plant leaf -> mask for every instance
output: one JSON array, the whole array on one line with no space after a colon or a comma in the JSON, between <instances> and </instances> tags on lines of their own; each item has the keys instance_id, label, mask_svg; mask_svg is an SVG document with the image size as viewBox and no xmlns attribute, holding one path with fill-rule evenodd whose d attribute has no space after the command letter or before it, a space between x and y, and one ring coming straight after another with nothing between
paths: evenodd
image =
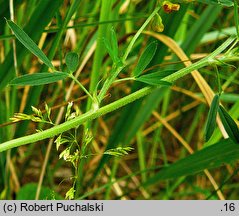
<instances>
[{"instance_id":1,"label":"plant leaf","mask_svg":"<svg viewBox=\"0 0 239 216\"><path fill-rule=\"evenodd\" d=\"M219 106L219 96L220 95L216 94L213 99L210 107L207 120L206 124L205 135L205 140L208 141L212 135L215 129L216 123L216 118Z\"/></svg>"},{"instance_id":2,"label":"plant leaf","mask_svg":"<svg viewBox=\"0 0 239 216\"><path fill-rule=\"evenodd\" d=\"M61 72L57 72L51 73L47 72L43 72L41 73L29 74L18 77L14 79L10 82L10 85L24 86L27 85L34 86L38 85L42 85L52 83L61 80L65 79L68 75L67 73Z\"/></svg>"},{"instance_id":3,"label":"plant leaf","mask_svg":"<svg viewBox=\"0 0 239 216\"><path fill-rule=\"evenodd\" d=\"M33 183L28 183L24 185L23 185L17 193L16 198L18 200L33 200L35 199L35 195L37 191L38 185L39 184ZM62 196L54 191L50 188L48 187L42 186L39 197L39 199L44 200L62 200L63 198Z\"/></svg>"},{"instance_id":4,"label":"plant leaf","mask_svg":"<svg viewBox=\"0 0 239 216\"><path fill-rule=\"evenodd\" d=\"M183 176L192 175L202 171L205 169L209 169L221 166L221 165L230 163L236 160L238 160L239 156L239 149L238 145L234 143L231 139L226 139L221 141L203 149L176 162L175 163L164 168L152 177L147 180L144 184L144 186L148 186L156 183L163 180L170 179L174 179Z\"/></svg>"},{"instance_id":5,"label":"plant leaf","mask_svg":"<svg viewBox=\"0 0 239 216\"><path fill-rule=\"evenodd\" d=\"M157 42L153 42L149 44L144 51L140 57L138 62L133 72L134 76L137 77L139 76L148 65L151 61L153 57L155 54L157 47Z\"/></svg>"},{"instance_id":6,"label":"plant leaf","mask_svg":"<svg viewBox=\"0 0 239 216\"><path fill-rule=\"evenodd\" d=\"M115 57L114 61L118 59L118 52L119 54L118 49L118 42L117 38L116 33L113 27L111 29L111 43L114 59Z\"/></svg>"},{"instance_id":7,"label":"plant leaf","mask_svg":"<svg viewBox=\"0 0 239 216\"><path fill-rule=\"evenodd\" d=\"M160 72L156 72L154 73L148 74L138 77L135 78L135 80L141 82L145 83L149 85L156 85L154 86L163 85L170 86L173 84L171 83L163 80L161 79L165 76Z\"/></svg>"},{"instance_id":8,"label":"plant leaf","mask_svg":"<svg viewBox=\"0 0 239 216\"><path fill-rule=\"evenodd\" d=\"M113 48L112 48L110 43L108 39L104 37L103 40L103 42L112 60L114 61L115 57L114 55Z\"/></svg>"},{"instance_id":9,"label":"plant leaf","mask_svg":"<svg viewBox=\"0 0 239 216\"><path fill-rule=\"evenodd\" d=\"M31 52L41 60L45 64L50 68L54 69L54 67L51 62L46 56L43 52L27 34L16 24L10 20L6 20L6 21L8 25L14 33L17 39Z\"/></svg>"},{"instance_id":10,"label":"plant leaf","mask_svg":"<svg viewBox=\"0 0 239 216\"><path fill-rule=\"evenodd\" d=\"M177 70L170 69L172 70L158 70L151 73L145 74L138 77L139 78L150 78L154 79L152 78L162 79L167 76L168 76L176 71Z\"/></svg>"},{"instance_id":11,"label":"plant leaf","mask_svg":"<svg viewBox=\"0 0 239 216\"><path fill-rule=\"evenodd\" d=\"M65 60L67 67L71 72L75 72L78 66L79 62L79 57L77 53L73 52L70 52L66 54Z\"/></svg>"},{"instance_id":12,"label":"plant leaf","mask_svg":"<svg viewBox=\"0 0 239 216\"><path fill-rule=\"evenodd\" d=\"M239 131L236 123L235 122L226 110L220 105L219 108L219 114L223 125L228 135L234 142L239 143Z\"/></svg>"}]
</instances>

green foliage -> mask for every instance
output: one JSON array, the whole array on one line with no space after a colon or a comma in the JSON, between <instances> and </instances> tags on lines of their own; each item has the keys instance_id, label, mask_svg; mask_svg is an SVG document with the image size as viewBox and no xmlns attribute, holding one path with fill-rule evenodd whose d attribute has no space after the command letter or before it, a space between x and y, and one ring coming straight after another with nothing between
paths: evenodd
<instances>
[{"instance_id":1,"label":"green foliage","mask_svg":"<svg viewBox=\"0 0 239 216\"><path fill-rule=\"evenodd\" d=\"M10 82L10 85L23 86L28 85L32 86L43 85L56 82L64 79L68 76L68 74L63 72L55 72L51 73L47 72L41 72L43 73L28 74L15 78Z\"/></svg>"},{"instance_id":2,"label":"green foliage","mask_svg":"<svg viewBox=\"0 0 239 216\"><path fill-rule=\"evenodd\" d=\"M31 10L25 10L31 12L31 14L23 13L26 16L23 22L25 23L24 30L32 40L37 41L39 40L44 30L51 21L55 15L55 14L59 7L61 7L63 0L56 1L52 2L51 0L44 1L40 1L35 5L31 5ZM11 79L15 76L14 63L12 56L13 56L13 49L11 49L6 57L4 61L1 65L0 76L0 91L3 91ZM28 54L27 50L18 43L16 44L17 52L17 61L19 66L23 64L23 59L24 61ZM2 14L2 17L8 17L10 13ZM36 100L38 98L35 94L31 96ZM6 4L2 2L1 6L6 5ZM4 27L4 23L2 23L1 27ZM32 103L31 103L31 105L37 105ZM30 111L30 105L29 108Z\"/></svg>"},{"instance_id":3,"label":"green foliage","mask_svg":"<svg viewBox=\"0 0 239 216\"><path fill-rule=\"evenodd\" d=\"M44 64L46 64L49 68L54 69L54 67L51 62L42 51L43 50L40 50L33 40L23 31L20 27L10 20L6 20L8 25L14 33L17 39L31 52L41 60L42 60Z\"/></svg>"},{"instance_id":4,"label":"green foliage","mask_svg":"<svg viewBox=\"0 0 239 216\"><path fill-rule=\"evenodd\" d=\"M106 38L104 36L103 41L105 46L111 58L116 66L118 66L122 65L122 63L120 59L119 54L117 36L115 31L113 27L112 27L110 32L111 34L110 33L111 38L110 36L110 41Z\"/></svg>"},{"instance_id":5,"label":"green foliage","mask_svg":"<svg viewBox=\"0 0 239 216\"><path fill-rule=\"evenodd\" d=\"M38 185L34 183L30 183L25 185L18 191L16 199L19 200L34 200L35 198L36 193ZM57 193L48 187L43 186L41 189L40 195L39 198L41 200L60 200L64 199Z\"/></svg>"},{"instance_id":6,"label":"green foliage","mask_svg":"<svg viewBox=\"0 0 239 216\"><path fill-rule=\"evenodd\" d=\"M235 122L226 110L220 105L219 108L219 114L222 121L224 127L228 135L234 142L239 143L239 132L237 124Z\"/></svg>"},{"instance_id":7,"label":"green foliage","mask_svg":"<svg viewBox=\"0 0 239 216\"><path fill-rule=\"evenodd\" d=\"M146 75L142 76L138 77L137 76L136 81L139 81L150 85L157 86L171 86L172 84L172 83L162 80L156 78L158 77L151 78L153 77L149 77Z\"/></svg>"},{"instance_id":8,"label":"green foliage","mask_svg":"<svg viewBox=\"0 0 239 216\"><path fill-rule=\"evenodd\" d=\"M157 49L157 43L155 42L153 42L149 44L144 51L140 57L136 66L134 70L133 71L133 75L136 77L138 77L148 65L154 56Z\"/></svg>"},{"instance_id":9,"label":"green foliage","mask_svg":"<svg viewBox=\"0 0 239 216\"><path fill-rule=\"evenodd\" d=\"M66 194L65 199L70 199L68 200L74 199L75 195L75 191L73 187L69 189Z\"/></svg>"},{"instance_id":10,"label":"green foliage","mask_svg":"<svg viewBox=\"0 0 239 216\"><path fill-rule=\"evenodd\" d=\"M239 39L239 21L238 10L239 6L238 8L238 4L237 0L234 0L234 17L236 30L238 39Z\"/></svg>"},{"instance_id":11,"label":"green foliage","mask_svg":"<svg viewBox=\"0 0 239 216\"><path fill-rule=\"evenodd\" d=\"M116 62L119 61L119 57L117 56L119 56L118 43L117 36L115 31L113 27L112 27L110 32L111 34L111 46L113 54L113 58L114 62L118 63Z\"/></svg>"},{"instance_id":12,"label":"green foliage","mask_svg":"<svg viewBox=\"0 0 239 216\"><path fill-rule=\"evenodd\" d=\"M164 28L164 27L161 16L158 14L156 14L151 23L151 27L153 31L158 32L163 32Z\"/></svg>"},{"instance_id":13,"label":"green foliage","mask_svg":"<svg viewBox=\"0 0 239 216\"><path fill-rule=\"evenodd\" d=\"M79 57L77 53L73 52L69 52L68 54L67 52L65 59L67 67L70 71L71 72L77 71L75 70L77 69L79 62Z\"/></svg>"},{"instance_id":14,"label":"green foliage","mask_svg":"<svg viewBox=\"0 0 239 216\"><path fill-rule=\"evenodd\" d=\"M162 79L166 77L176 71L174 70L162 70L152 73L147 74L136 77L135 80L141 82L151 85L155 85L156 86L160 85L171 86L172 84L172 83L162 80Z\"/></svg>"},{"instance_id":15,"label":"green foliage","mask_svg":"<svg viewBox=\"0 0 239 216\"><path fill-rule=\"evenodd\" d=\"M205 131L205 140L208 141L212 135L215 129L216 123L216 119L218 111L219 105L219 96L220 95L216 94L213 99L210 107L207 119Z\"/></svg>"},{"instance_id":16,"label":"green foliage","mask_svg":"<svg viewBox=\"0 0 239 216\"><path fill-rule=\"evenodd\" d=\"M214 144L211 146L198 151L193 154L186 157L166 167L161 170L151 178L147 180L144 185L147 186L157 183L160 181L169 179L178 178L182 176L192 175L202 171L205 169L210 169L221 166L221 165L230 163L238 159L239 153L239 149L238 145L234 143L231 139L227 139Z\"/></svg>"},{"instance_id":17,"label":"green foliage","mask_svg":"<svg viewBox=\"0 0 239 216\"><path fill-rule=\"evenodd\" d=\"M238 160L238 149L239 133L237 125L239 103L237 94L238 80L238 35L238 6L237 1L192 1L188 0L168 1L151 1L146 4L131 2L128 6L126 1L104 1L74 0L62 7L63 1L18 1L14 2L14 19L19 26L9 20L1 25L0 47L3 48L0 57L0 88L3 92L0 98L0 140L0 167L2 178L0 178L0 199L25 198L35 199L37 191L41 191L39 199L56 199L52 192L46 189L42 184L56 189L66 199L82 198L87 199L178 199L199 198L216 197L209 181L214 181L213 188L228 199L237 197L237 176L233 182L224 179L232 179L234 167ZM209 103L213 95L212 89L218 92L213 99L205 125L205 115L206 109L204 96ZM0 17L9 17L9 7L0 1ZM230 139L222 139L222 125L216 127L217 112ZM203 170L215 168L210 179L201 176ZM45 180L32 186L32 182L39 178L39 169ZM189 151L189 146L196 152L188 157L185 148ZM56 82L71 77L72 82ZM20 190L12 188L20 182ZM234 4L234 21L227 18L232 16ZM35 55L43 64L38 63L31 53ZM15 35L16 48L11 42ZM217 78L212 71L211 67L215 67ZM224 106L219 106L219 96ZM149 30L156 30L149 37ZM200 69L200 76L194 71ZM112 185L120 190L112 190ZM208 142L204 144L203 135ZM163 35L157 35L164 29ZM57 147L52 150L52 143ZM195 149L200 145L200 151ZM170 179L174 181L161 182ZM39 43L40 50L35 42ZM154 187L157 182L160 186ZM227 169L221 166L225 164ZM23 146L18 150L14 149Z\"/></svg>"}]
</instances>

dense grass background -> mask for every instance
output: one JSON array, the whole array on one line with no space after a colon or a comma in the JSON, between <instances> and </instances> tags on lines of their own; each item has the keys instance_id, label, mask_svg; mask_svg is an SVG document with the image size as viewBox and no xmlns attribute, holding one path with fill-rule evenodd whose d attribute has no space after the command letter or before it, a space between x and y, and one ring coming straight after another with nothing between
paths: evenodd
<instances>
[{"instance_id":1,"label":"dense grass background","mask_svg":"<svg viewBox=\"0 0 239 216\"><path fill-rule=\"evenodd\" d=\"M218 71L223 92L220 98L221 103L235 120L239 117L238 77L237 48L235 42L235 49L231 61L222 63L217 67L208 64L199 70L204 82L195 76L187 75L176 81L171 88L162 87L155 90L150 94L123 107L68 131L63 136L74 140L81 156L74 166L59 156L65 147L61 146L58 151L53 139L45 139L38 142L1 152L0 157L0 199L62 199L71 188L75 190L74 196L70 193L74 199L229 199L238 199L238 189L237 159L239 155L238 146L229 139L224 139L220 131L217 127L209 141L205 143L205 128L209 109L208 102L212 101L211 89L216 93L220 91L217 76ZM92 102L81 88L69 79L46 85L17 87L8 85L15 76L48 71L46 66L15 39L4 18L14 20L44 52L58 71L67 71L65 57L68 52L73 51L79 55L79 66L76 74L79 81L91 94L95 94L95 87L99 91L111 72L113 63L105 48L104 39L111 40L112 26L118 39L119 57L123 56L132 38L157 6L159 1L78 0L10 1L0 0L0 143L34 133L38 130L45 130L53 126L52 125L28 121L12 122L8 120L16 113L33 114L31 106L36 107L46 113L45 102L52 109L51 118L55 124L64 123L68 102L74 101L71 111L80 115L90 110ZM156 25L151 23L146 27L147 32L140 35L126 59L127 66L118 74L118 79L128 78L132 75L141 54L152 41L157 41L157 50L145 72L159 69L177 71L187 66L188 58L194 63L213 52L230 36L236 34L235 19L235 12L232 1L226 1L225 5L220 5L217 1L193 2L180 1L180 10L167 14L161 8L160 13L164 27L162 34L172 38L179 46L173 49L173 42L154 31ZM139 82L130 80L113 83L100 106L109 104L146 86ZM128 154L116 157L116 147L133 147ZM177 58L175 54L180 48L185 52L187 58L181 53ZM108 150L112 150L110 154L102 154ZM192 152L198 152L191 157ZM202 91L200 84L204 86Z\"/></svg>"}]
</instances>

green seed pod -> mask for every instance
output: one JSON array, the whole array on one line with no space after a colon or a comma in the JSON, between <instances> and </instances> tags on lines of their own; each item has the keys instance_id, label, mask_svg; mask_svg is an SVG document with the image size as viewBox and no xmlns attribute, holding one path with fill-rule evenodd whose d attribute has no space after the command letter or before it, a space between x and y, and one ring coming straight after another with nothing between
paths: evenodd
<instances>
[{"instance_id":1,"label":"green seed pod","mask_svg":"<svg viewBox=\"0 0 239 216\"><path fill-rule=\"evenodd\" d=\"M151 25L152 30L156 32L162 32L164 31L164 27L161 16L157 13L152 20Z\"/></svg>"}]
</instances>

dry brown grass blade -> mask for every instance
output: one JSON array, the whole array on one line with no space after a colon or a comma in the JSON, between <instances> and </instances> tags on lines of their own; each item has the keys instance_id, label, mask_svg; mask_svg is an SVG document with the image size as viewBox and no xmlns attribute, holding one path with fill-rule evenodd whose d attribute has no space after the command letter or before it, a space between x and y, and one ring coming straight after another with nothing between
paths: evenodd
<instances>
[{"instance_id":1,"label":"dry brown grass blade","mask_svg":"<svg viewBox=\"0 0 239 216\"><path fill-rule=\"evenodd\" d=\"M190 146L172 126L156 112L153 112L153 115L169 130L173 135L187 150L191 155L192 153L193 155L194 151ZM206 168L204 171L204 172L207 177L213 186L220 200L225 200L225 198L221 191L216 182L210 173Z\"/></svg>"},{"instance_id":2,"label":"dry brown grass blade","mask_svg":"<svg viewBox=\"0 0 239 216\"><path fill-rule=\"evenodd\" d=\"M179 109L165 117L164 120L168 122L168 121L172 120L177 117L183 112L186 112L192 109L197 106L202 102L199 101L193 101L193 102L184 106L179 110ZM162 125L162 123L160 122L156 122L156 123L147 128L143 131L143 135L146 136Z\"/></svg>"},{"instance_id":3,"label":"dry brown grass blade","mask_svg":"<svg viewBox=\"0 0 239 216\"><path fill-rule=\"evenodd\" d=\"M154 37L159 40L172 50L180 59L184 63L186 67L190 66L192 63L184 52L174 40L164 35L155 33L147 31L143 33ZM210 105L215 94L214 93L208 84L205 80L197 70L190 72L198 85L208 104ZM155 116L161 121L161 122L184 146L192 155L193 151L193 150L182 137L178 134L176 130L168 124L168 122L163 119L158 115ZM218 196L221 200L225 199L216 182L207 169L204 172L217 192ZM228 136L219 118L217 118L217 123L224 137L228 137Z\"/></svg>"},{"instance_id":4,"label":"dry brown grass blade","mask_svg":"<svg viewBox=\"0 0 239 216\"><path fill-rule=\"evenodd\" d=\"M151 36L159 40L172 50L180 59L184 63L186 67L190 66L192 63L184 52L176 42L171 38L167 36L153 32L147 31L143 32L147 35ZM203 77L201 75L198 70L195 70L191 72L191 73L194 79L198 85L208 104L210 105L215 94ZM218 127L219 127L224 138L228 138L228 136L223 126L219 117L217 117L217 121Z\"/></svg>"}]
</instances>

